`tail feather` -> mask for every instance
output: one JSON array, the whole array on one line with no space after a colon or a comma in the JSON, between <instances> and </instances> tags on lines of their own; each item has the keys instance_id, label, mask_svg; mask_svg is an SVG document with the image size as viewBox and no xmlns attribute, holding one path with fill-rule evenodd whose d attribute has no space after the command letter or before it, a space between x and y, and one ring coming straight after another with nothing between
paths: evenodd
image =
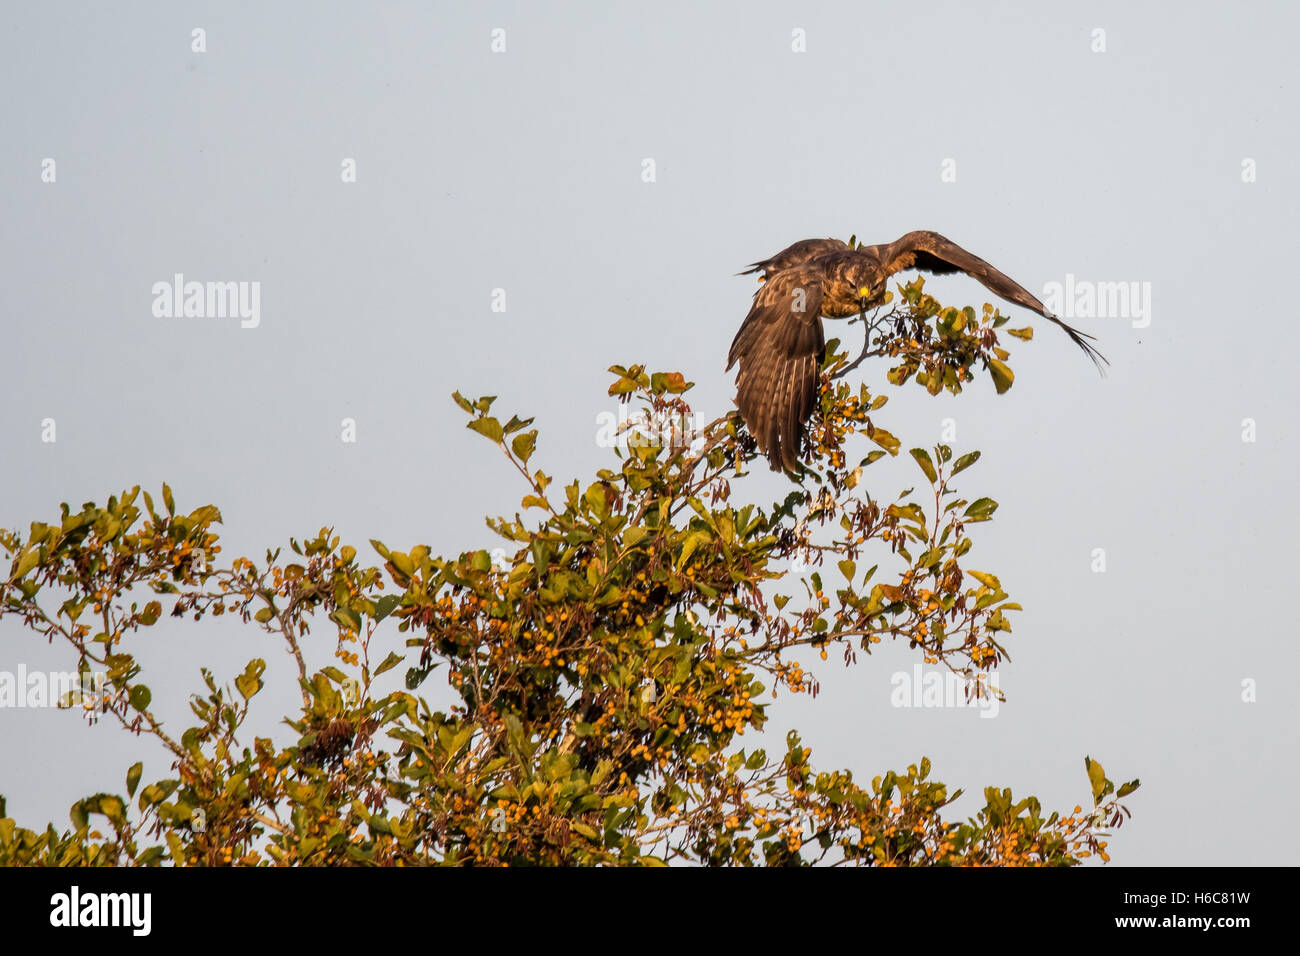
<instances>
[{"instance_id":1,"label":"tail feather","mask_svg":"<svg viewBox=\"0 0 1300 956\"><path fill-rule=\"evenodd\" d=\"M1048 318L1063 329L1074 343L1080 347L1091 360L1099 372L1104 376L1109 362L1091 342L1095 340L1095 336L1088 334L1069 325L1053 314L1047 313Z\"/></svg>"}]
</instances>

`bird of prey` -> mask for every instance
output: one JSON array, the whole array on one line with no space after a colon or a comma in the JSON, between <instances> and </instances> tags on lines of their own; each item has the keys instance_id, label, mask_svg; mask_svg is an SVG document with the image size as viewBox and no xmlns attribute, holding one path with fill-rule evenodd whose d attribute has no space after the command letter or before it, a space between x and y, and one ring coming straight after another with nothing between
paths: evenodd
<instances>
[{"instance_id":1,"label":"bird of prey","mask_svg":"<svg viewBox=\"0 0 1300 956\"><path fill-rule=\"evenodd\" d=\"M739 362L736 400L739 411L773 470L795 469L805 425L816 404L825 346L821 318L848 318L883 304L888 277L909 268L938 274L965 272L1003 299L1039 313L1063 329L1101 371L1106 360L1089 341L1092 337L1064 323L1024 288L980 258L932 231L913 231L891 243L855 247L836 239L810 239L797 242L770 258L755 263L742 274L763 273L751 308L730 347L727 370Z\"/></svg>"}]
</instances>

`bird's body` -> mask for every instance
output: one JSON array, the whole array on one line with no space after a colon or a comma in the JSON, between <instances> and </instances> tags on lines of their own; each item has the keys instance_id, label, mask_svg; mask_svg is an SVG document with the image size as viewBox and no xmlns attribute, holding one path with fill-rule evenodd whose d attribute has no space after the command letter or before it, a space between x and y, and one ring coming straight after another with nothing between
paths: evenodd
<instances>
[{"instance_id":1,"label":"bird's body","mask_svg":"<svg viewBox=\"0 0 1300 956\"><path fill-rule=\"evenodd\" d=\"M759 447L774 468L795 468L804 426L814 409L825 347L821 318L848 318L883 304L889 276L911 268L939 274L965 272L1003 299L1039 313L1063 328L1101 370L1105 358L1087 341L1092 337L1065 324L1025 289L981 259L934 232L916 230L888 244L855 247L836 239L804 239L771 257L753 264L744 274L762 271L762 283L730 349L727 370L739 361L737 405Z\"/></svg>"}]
</instances>

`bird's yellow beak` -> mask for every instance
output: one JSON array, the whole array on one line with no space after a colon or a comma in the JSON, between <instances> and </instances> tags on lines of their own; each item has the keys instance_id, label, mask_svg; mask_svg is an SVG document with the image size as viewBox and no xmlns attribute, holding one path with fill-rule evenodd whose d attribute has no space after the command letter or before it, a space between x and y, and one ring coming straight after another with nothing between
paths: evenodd
<instances>
[{"instance_id":1,"label":"bird's yellow beak","mask_svg":"<svg viewBox=\"0 0 1300 956\"><path fill-rule=\"evenodd\" d=\"M858 293L859 297L866 299L871 298L871 291L870 287L863 286L859 288Z\"/></svg>"}]
</instances>

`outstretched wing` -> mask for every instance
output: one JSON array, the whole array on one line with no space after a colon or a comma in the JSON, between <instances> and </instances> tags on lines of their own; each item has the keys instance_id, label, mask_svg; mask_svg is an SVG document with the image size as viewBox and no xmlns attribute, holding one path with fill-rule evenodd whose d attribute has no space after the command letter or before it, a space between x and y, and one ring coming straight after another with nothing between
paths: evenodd
<instances>
[{"instance_id":1,"label":"outstretched wing","mask_svg":"<svg viewBox=\"0 0 1300 956\"><path fill-rule=\"evenodd\" d=\"M1100 372L1104 372L1103 363L1109 363L1090 342L1094 337L1070 326L1053 314L1035 297L1017 283L982 259L968 252L941 235L930 231L914 231L889 244L876 247L888 275L911 268L938 274L961 272L968 274L1004 300L1037 312L1062 328L1093 362Z\"/></svg>"},{"instance_id":2,"label":"outstretched wing","mask_svg":"<svg viewBox=\"0 0 1300 956\"><path fill-rule=\"evenodd\" d=\"M753 263L749 268L736 275L744 275L762 271L765 279L769 279L775 274L794 267L801 266L815 258L830 252L850 249L849 245L841 240L831 238L802 240L793 244L770 258Z\"/></svg>"},{"instance_id":3,"label":"outstretched wing","mask_svg":"<svg viewBox=\"0 0 1300 956\"><path fill-rule=\"evenodd\" d=\"M737 406L761 452L767 456L773 470L796 467L805 421L810 417L815 406L825 346L820 317L823 293L820 272L806 267L778 271L760 289L730 348L727 370L739 361Z\"/></svg>"}]
</instances>

